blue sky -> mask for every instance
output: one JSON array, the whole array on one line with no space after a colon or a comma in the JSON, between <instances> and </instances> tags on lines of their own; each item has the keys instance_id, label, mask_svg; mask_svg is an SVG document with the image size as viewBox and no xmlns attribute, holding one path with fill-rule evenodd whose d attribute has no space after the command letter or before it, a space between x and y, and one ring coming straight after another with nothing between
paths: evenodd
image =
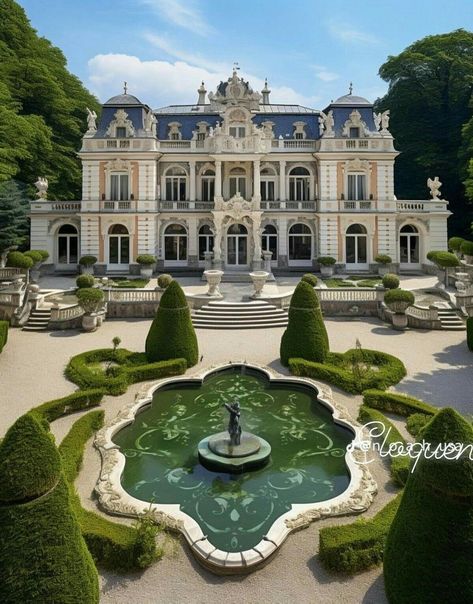
<instances>
[{"instance_id":1,"label":"blue sky","mask_svg":"<svg viewBox=\"0 0 473 604\"><path fill-rule=\"evenodd\" d=\"M153 107L174 103L195 103L200 80L204 80L208 91L213 90L218 82L230 76L234 61L238 62L243 76L249 80L255 90L260 90L266 76L272 89L271 102L298 103L318 108L324 108L330 100L348 92L349 81L353 81L355 93L373 100L385 92L386 86L376 73L388 55L397 54L414 41L427 35L447 32L458 28L473 29L473 0L357 0L154 0L20 0L35 28L64 51L70 67L102 101L121 91L123 79L129 82L129 91Z\"/></svg>"}]
</instances>

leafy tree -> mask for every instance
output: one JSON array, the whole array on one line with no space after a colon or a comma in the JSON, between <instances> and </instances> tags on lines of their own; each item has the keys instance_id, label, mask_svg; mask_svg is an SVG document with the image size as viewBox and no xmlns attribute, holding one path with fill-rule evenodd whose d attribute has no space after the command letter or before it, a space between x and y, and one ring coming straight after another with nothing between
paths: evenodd
<instances>
[{"instance_id":1,"label":"leafy tree","mask_svg":"<svg viewBox=\"0 0 473 604\"><path fill-rule=\"evenodd\" d=\"M189 368L198 362L198 344L185 294L177 281L173 280L168 286L162 295L158 309L147 336L145 348L147 358L149 362L154 362L180 358L185 358Z\"/></svg>"},{"instance_id":2,"label":"leafy tree","mask_svg":"<svg viewBox=\"0 0 473 604\"><path fill-rule=\"evenodd\" d=\"M46 39L39 36L31 26L23 9L13 0L0 0L0 181L14 176L26 183L33 183L39 175L47 177L50 184L49 193L52 198L72 199L80 196L81 174L80 163L75 154L80 147L81 137L86 128L86 107L99 111L99 103L67 69L64 55Z\"/></svg>"},{"instance_id":3,"label":"leafy tree","mask_svg":"<svg viewBox=\"0 0 473 604\"><path fill-rule=\"evenodd\" d=\"M465 179L468 161L473 155L473 131L471 98L473 79L473 33L460 29L446 34L428 36L413 44L396 56L390 56L380 69L379 74L389 85L388 93L377 102L377 110L391 109L390 128L401 154L397 161L395 180L396 193L399 198L426 198L426 178L438 175L443 183L442 196L450 201L450 208L455 214L450 220L451 230L466 235L467 222L464 216L472 211L468 207L463 183ZM464 142L462 147L462 128L464 135Z\"/></svg>"},{"instance_id":4,"label":"leafy tree","mask_svg":"<svg viewBox=\"0 0 473 604\"><path fill-rule=\"evenodd\" d=\"M326 360L329 350L329 342L318 298L312 285L301 279L297 286L291 300L288 325L281 339L280 351L281 363L286 366L291 358L299 358L322 363Z\"/></svg>"},{"instance_id":5,"label":"leafy tree","mask_svg":"<svg viewBox=\"0 0 473 604\"><path fill-rule=\"evenodd\" d=\"M20 246L27 240L29 227L27 214L29 209L28 202L24 186L17 182L10 180L0 184L0 254L12 246Z\"/></svg>"},{"instance_id":6,"label":"leafy tree","mask_svg":"<svg viewBox=\"0 0 473 604\"><path fill-rule=\"evenodd\" d=\"M414 472L409 475L399 507L388 534L384 555L384 577L387 596L390 604L410 604L414 602L434 604L453 604L473 601L473 505L473 465L466 450L461 459L454 460L451 450L450 459L420 458ZM446 408L439 411L421 433L422 440L431 444L431 453L440 445L463 443L466 447L473 444L473 427L453 409Z\"/></svg>"}]
</instances>

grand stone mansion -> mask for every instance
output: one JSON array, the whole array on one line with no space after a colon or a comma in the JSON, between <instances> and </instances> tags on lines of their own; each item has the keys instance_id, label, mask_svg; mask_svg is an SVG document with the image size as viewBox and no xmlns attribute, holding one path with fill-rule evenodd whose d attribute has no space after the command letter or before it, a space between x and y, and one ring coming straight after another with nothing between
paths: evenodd
<instances>
[{"instance_id":1,"label":"grand stone mansion","mask_svg":"<svg viewBox=\"0 0 473 604\"><path fill-rule=\"evenodd\" d=\"M439 198L437 185L431 186L431 200L396 200L392 175L397 154L389 127L389 111L376 115L371 102L350 92L331 103L324 111L293 105L271 103L267 84L259 94L235 72L208 95L202 82L195 105L173 105L154 110L126 91L104 103L99 122L94 112L89 112L88 125L79 154L83 167L82 201L49 201L44 194L31 204L31 248L48 250L57 271L72 271L81 255L97 256L96 273L135 271L138 254L153 254L158 258L158 270L186 267L190 270L211 265L237 271L260 268L263 256L277 268L315 267L319 256L333 256L344 271L367 271L378 254L388 254L402 270L420 270L430 249L446 249L448 208L446 201Z\"/></svg>"}]
</instances>

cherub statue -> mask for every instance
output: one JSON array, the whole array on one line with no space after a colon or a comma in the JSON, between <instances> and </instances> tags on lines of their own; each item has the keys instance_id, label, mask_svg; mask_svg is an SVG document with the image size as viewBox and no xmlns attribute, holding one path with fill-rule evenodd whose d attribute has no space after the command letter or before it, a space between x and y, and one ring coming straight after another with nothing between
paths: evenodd
<instances>
[{"instance_id":1,"label":"cherub statue","mask_svg":"<svg viewBox=\"0 0 473 604\"><path fill-rule=\"evenodd\" d=\"M440 198L440 187L442 186L442 182L440 182L439 178L440 177L436 176L433 180L430 178L428 178L427 183L427 185L430 190L431 195L434 201Z\"/></svg>"},{"instance_id":2,"label":"cherub statue","mask_svg":"<svg viewBox=\"0 0 473 604\"><path fill-rule=\"evenodd\" d=\"M97 116L96 112L92 110L92 112L88 107L86 108L87 112L87 116L88 132L96 132L97 128L96 123Z\"/></svg>"},{"instance_id":3,"label":"cherub statue","mask_svg":"<svg viewBox=\"0 0 473 604\"><path fill-rule=\"evenodd\" d=\"M373 113L373 117L376 131L379 131L382 119L382 114L380 113Z\"/></svg>"},{"instance_id":4,"label":"cherub statue","mask_svg":"<svg viewBox=\"0 0 473 604\"><path fill-rule=\"evenodd\" d=\"M46 199L47 197L48 182L47 178L39 177L38 176L38 180L34 183L36 188L37 188L37 197L40 199Z\"/></svg>"},{"instance_id":5,"label":"cherub statue","mask_svg":"<svg viewBox=\"0 0 473 604\"><path fill-rule=\"evenodd\" d=\"M381 122L382 132L386 132L388 131L390 116L390 112L391 111L387 110L381 113Z\"/></svg>"}]
</instances>

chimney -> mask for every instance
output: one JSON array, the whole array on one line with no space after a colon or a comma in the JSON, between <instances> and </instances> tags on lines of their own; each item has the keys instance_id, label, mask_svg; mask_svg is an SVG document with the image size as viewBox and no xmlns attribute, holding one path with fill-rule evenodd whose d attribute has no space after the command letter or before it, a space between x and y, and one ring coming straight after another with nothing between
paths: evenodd
<instances>
[{"instance_id":1,"label":"chimney","mask_svg":"<svg viewBox=\"0 0 473 604\"><path fill-rule=\"evenodd\" d=\"M261 90L262 96L262 104L270 104L269 95L271 91L268 87L267 77L265 80L265 85L262 91Z\"/></svg>"},{"instance_id":2,"label":"chimney","mask_svg":"<svg viewBox=\"0 0 473 604\"><path fill-rule=\"evenodd\" d=\"M205 86L203 80L200 87L198 90L198 100L197 104L200 105L205 105L206 99L206 94L207 92L205 88Z\"/></svg>"}]
</instances>

